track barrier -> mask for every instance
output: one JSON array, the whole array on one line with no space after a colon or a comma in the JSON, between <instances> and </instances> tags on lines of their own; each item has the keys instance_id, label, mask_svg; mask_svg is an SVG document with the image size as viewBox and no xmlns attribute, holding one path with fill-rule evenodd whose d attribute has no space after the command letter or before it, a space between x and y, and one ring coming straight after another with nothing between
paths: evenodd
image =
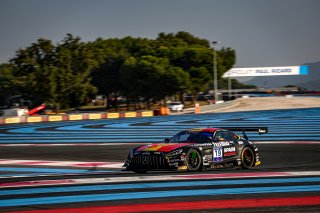
<instances>
[{"instance_id":1,"label":"track barrier","mask_svg":"<svg viewBox=\"0 0 320 213\"><path fill-rule=\"evenodd\" d=\"M124 118L145 117L151 117L155 115L153 111L140 111L136 112L134 111L132 112L119 112L121 113L115 112L110 113L108 112L92 113L88 113L66 114L45 115L27 116L16 116L0 117L0 124L6 124L27 123L47 122L68 121L84 120L113 119Z\"/></svg>"}]
</instances>

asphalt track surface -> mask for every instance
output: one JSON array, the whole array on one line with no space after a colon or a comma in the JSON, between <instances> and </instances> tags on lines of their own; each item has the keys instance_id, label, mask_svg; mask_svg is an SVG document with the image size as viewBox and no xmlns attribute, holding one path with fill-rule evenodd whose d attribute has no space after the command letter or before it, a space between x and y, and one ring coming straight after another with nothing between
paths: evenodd
<instances>
[{"instance_id":1,"label":"asphalt track surface","mask_svg":"<svg viewBox=\"0 0 320 213\"><path fill-rule=\"evenodd\" d=\"M0 212L72 212L193 212L320 212L320 108L308 109L283 110L197 115L187 115L136 119L96 120L74 122L12 125L0 126ZM155 142L172 135L181 130L201 126L268 126L269 134L259 136L251 134L248 137L257 142L262 159L263 165L252 170L230 169L217 169L200 173L170 172L151 172L145 175L139 175L129 172L123 172L119 167L101 167L99 162L123 163L131 147L150 142ZM87 162L97 162L91 165ZM26 160L23 164L19 160ZM65 162L71 162L68 166Z\"/></svg>"}]
</instances>

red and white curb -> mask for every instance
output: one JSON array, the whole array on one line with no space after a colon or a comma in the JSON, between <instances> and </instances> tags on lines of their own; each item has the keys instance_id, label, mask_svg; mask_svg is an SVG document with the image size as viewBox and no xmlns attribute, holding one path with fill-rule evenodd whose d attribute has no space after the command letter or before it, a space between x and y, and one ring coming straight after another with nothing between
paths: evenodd
<instances>
[{"instance_id":1,"label":"red and white curb","mask_svg":"<svg viewBox=\"0 0 320 213\"><path fill-rule=\"evenodd\" d=\"M67 167L77 167L86 168L90 167L105 168L121 169L123 164L125 163L121 162L93 162L73 161L57 161L37 160L20 160L4 159L0 159L0 165L15 165L31 166L29 165L38 166L46 166Z\"/></svg>"}]
</instances>

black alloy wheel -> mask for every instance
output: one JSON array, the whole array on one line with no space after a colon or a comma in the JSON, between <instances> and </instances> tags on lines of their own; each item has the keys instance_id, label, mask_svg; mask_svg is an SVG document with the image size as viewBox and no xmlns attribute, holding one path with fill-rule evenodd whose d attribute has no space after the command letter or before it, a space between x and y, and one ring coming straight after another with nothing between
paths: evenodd
<instances>
[{"instance_id":1,"label":"black alloy wheel","mask_svg":"<svg viewBox=\"0 0 320 213\"><path fill-rule=\"evenodd\" d=\"M200 170L202 159L201 161L201 157L199 153L199 152L194 149L190 149L187 153L186 155L186 159L187 167L188 171L196 171Z\"/></svg>"},{"instance_id":2,"label":"black alloy wheel","mask_svg":"<svg viewBox=\"0 0 320 213\"><path fill-rule=\"evenodd\" d=\"M247 169L248 169L253 167L255 162L255 157L254 152L251 147L246 147L242 150L241 157L241 162L242 168Z\"/></svg>"}]
</instances>

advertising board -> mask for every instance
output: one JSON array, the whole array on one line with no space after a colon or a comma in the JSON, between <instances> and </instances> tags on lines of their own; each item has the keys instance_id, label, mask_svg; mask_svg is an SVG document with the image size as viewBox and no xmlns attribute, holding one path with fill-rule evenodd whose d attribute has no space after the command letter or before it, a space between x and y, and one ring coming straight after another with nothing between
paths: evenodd
<instances>
[{"instance_id":1,"label":"advertising board","mask_svg":"<svg viewBox=\"0 0 320 213\"><path fill-rule=\"evenodd\" d=\"M263 67L243 68L233 68L226 72L223 76L224 78L235 77L255 77L270 76L291 75L307 75L308 73L308 66L285 66L281 67Z\"/></svg>"}]
</instances>

